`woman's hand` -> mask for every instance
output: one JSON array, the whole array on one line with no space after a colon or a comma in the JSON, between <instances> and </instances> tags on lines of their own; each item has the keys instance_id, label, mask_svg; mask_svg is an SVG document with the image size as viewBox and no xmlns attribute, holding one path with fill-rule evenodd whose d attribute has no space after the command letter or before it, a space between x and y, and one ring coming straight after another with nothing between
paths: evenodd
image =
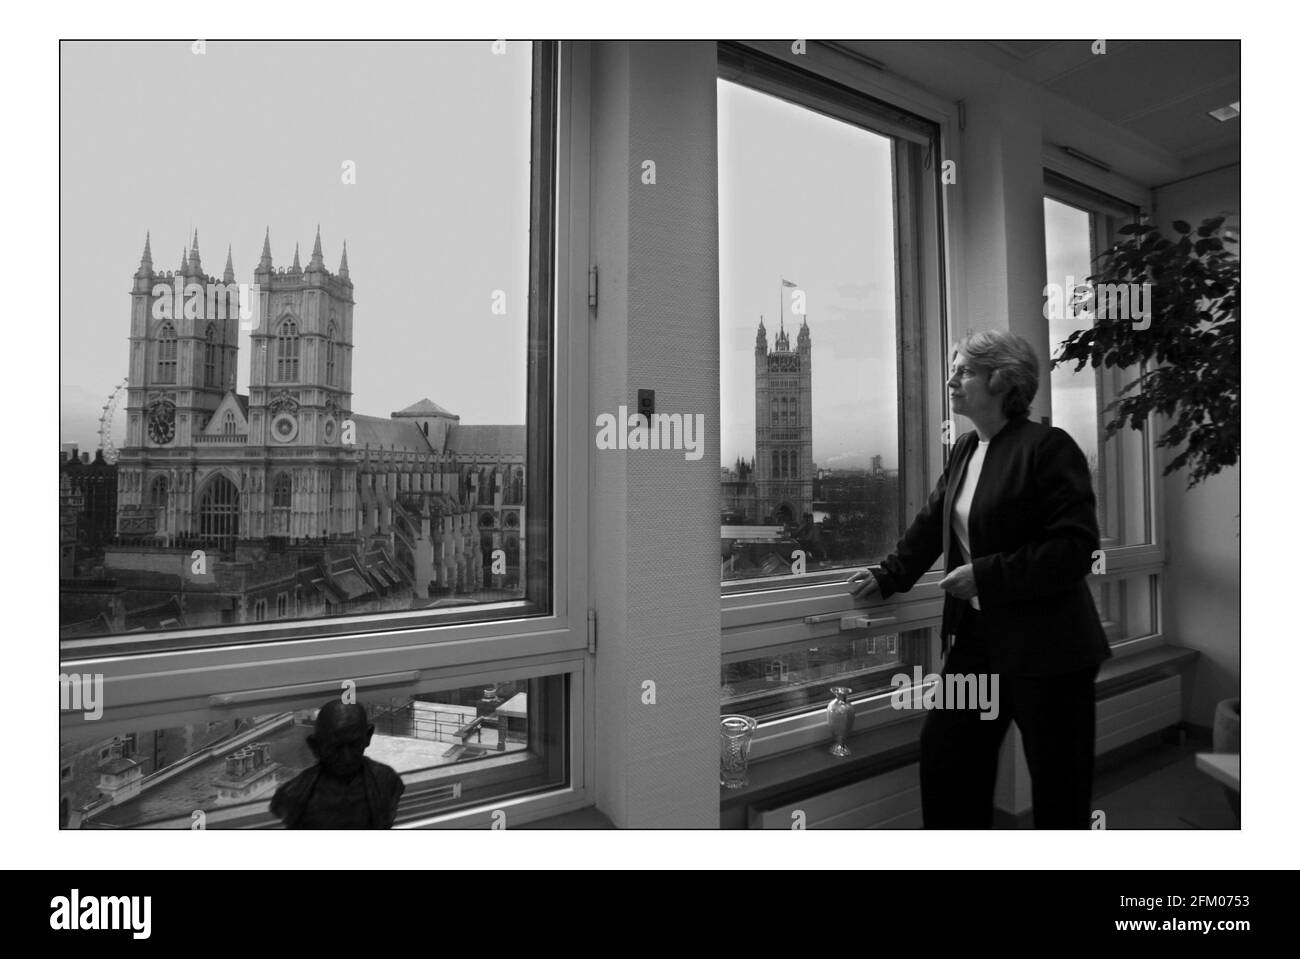
<instances>
[{"instance_id":1,"label":"woman's hand","mask_svg":"<svg viewBox=\"0 0 1300 959\"><path fill-rule=\"evenodd\" d=\"M855 599L865 599L880 593L879 583L869 569L853 574L847 581L851 593Z\"/></svg>"},{"instance_id":2,"label":"woman's hand","mask_svg":"<svg viewBox=\"0 0 1300 959\"><path fill-rule=\"evenodd\" d=\"M938 585L947 592L962 600L969 600L977 596L977 587L972 564L965 564L954 569L941 580Z\"/></svg>"}]
</instances>

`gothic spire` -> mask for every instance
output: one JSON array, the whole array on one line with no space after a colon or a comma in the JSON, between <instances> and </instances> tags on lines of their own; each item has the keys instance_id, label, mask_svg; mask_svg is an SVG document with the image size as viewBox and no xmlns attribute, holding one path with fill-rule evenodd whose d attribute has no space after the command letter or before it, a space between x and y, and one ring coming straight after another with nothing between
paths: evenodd
<instances>
[{"instance_id":1,"label":"gothic spire","mask_svg":"<svg viewBox=\"0 0 1300 959\"><path fill-rule=\"evenodd\" d=\"M231 284L234 280L234 273L232 257L232 247L228 244L228 253L223 275L223 282Z\"/></svg>"},{"instance_id":2,"label":"gothic spire","mask_svg":"<svg viewBox=\"0 0 1300 959\"><path fill-rule=\"evenodd\" d=\"M181 276L189 276L189 251L183 248L179 273Z\"/></svg>"},{"instance_id":3,"label":"gothic spire","mask_svg":"<svg viewBox=\"0 0 1300 959\"><path fill-rule=\"evenodd\" d=\"M192 273L199 276L203 276L201 265L197 233L197 229L195 229L193 235L193 239L190 257L190 269Z\"/></svg>"},{"instance_id":4,"label":"gothic spire","mask_svg":"<svg viewBox=\"0 0 1300 959\"><path fill-rule=\"evenodd\" d=\"M338 276L343 279L349 279L349 269L348 265L346 239L343 244L342 254L338 270Z\"/></svg>"},{"instance_id":5,"label":"gothic spire","mask_svg":"<svg viewBox=\"0 0 1300 959\"><path fill-rule=\"evenodd\" d=\"M152 275L152 262L150 242L150 235L147 230L146 238L139 269L136 275Z\"/></svg>"},{"instance_id":6,"label":"gothic spire","mask_svg":"<svg viewBox=\"0 0 1300 959\"><path fill-rule=\"evenodd\" d=\"M258 272L270 271L272 267L272 258L269 237L269 224L266 229L263 248L258 265Z\"/></svg>"},{"instance_id":7,"label":"gothic spire","mask_svg":"<svg viewBox=\"0 0 1300 959\"><path fill-rule=\"evenodd\" d=\"M319 223L317 227L312 255L307 268L309 272L324 270L322 249Z\"/></svg>"},{"instance_id":8,"label":"gothic spire","mask_svg":"<svg viewBox=\"0 0 1300 959\"><path fill-rule=\"evenodd\" d=\"M291 272L296 273L301 273L302 269L300 264L298 244L295 244L295 250L294 257L291 268Z\"/></svg>"}]
</instances>

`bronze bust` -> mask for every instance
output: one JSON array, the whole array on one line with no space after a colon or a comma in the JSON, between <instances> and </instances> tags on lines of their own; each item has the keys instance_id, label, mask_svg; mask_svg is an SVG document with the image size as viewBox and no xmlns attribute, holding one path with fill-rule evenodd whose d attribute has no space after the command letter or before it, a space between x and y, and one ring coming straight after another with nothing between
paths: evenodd
<instances>
[{"instance_id":1,"label":"bronze bust","mask_svg":"<svg viewBox=\"0 0 1300 959\"><path fill-rule=\"evenodd\" d=\"M401 777L393 768L364 757L374 732L363 706L332 699L319 710L312 735L306 740L318 762L278 788L269 807L288 829L391 829L404 787Z\"/></svg>"}]
</instances>

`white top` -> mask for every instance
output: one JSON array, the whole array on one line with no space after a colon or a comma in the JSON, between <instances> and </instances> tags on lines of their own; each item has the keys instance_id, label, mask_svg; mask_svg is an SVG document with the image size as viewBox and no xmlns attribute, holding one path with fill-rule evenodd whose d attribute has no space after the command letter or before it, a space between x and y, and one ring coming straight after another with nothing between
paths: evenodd
<instances>
[{"instance_id":1,"label":"white top","mask_svg":"<svg viewBox=\"0 0 1300 959\"><path fill-rule=\"evenodd\" d=\"M952 527L957 538L964 563L969 564L973 561L970 550L968 526L970 509L978 482L989 441L980 440L970 458L960 487L956 497L953 510ZM980 611L978 597L973 597L970 601L973 608Z\"/></svg>"}]
</instances>

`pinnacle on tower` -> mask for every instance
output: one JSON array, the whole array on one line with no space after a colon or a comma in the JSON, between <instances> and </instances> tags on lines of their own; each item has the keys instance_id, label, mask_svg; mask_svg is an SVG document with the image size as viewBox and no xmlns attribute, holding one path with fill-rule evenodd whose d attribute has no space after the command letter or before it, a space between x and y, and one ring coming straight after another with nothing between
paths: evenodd
<instances>
[{"instance_id":1,"label":"pinnacle on tower","mask_svg":"<svg viewBox=\"0 0 1300 959\"><path fill-rule=\"evenodd\" d=\"M290 273L291 272L296 273L301 273L302 269L300 265L299 252L298 244L295 244L295 251Z\"/></svg>"},{"instance_id":2,"label":"pinnacle on tower","mask_svg":"<svg viewBox=\"0 0 1300 959\"><path fill-rule=\"evenodd\" d=\"M181 276L189 276L189 254L187 250L183 248L179 273Z\"/></svg>"},{"instance_id":3,"label":"pinnacle on tower","mask_svg":"<svg viewBox=\"0 0 1300 959\"><path fill-rule=\"evenodd\" d=\"M203 276L198 244L197 229L194 229L192 246L190 254L190 269L192 273L199 276Z\"/></svg>"},{"instance_id":4,"label":"pinnacle on tower","mask_svg":"<svg viewBox=\"0 0 1300 959\"><path fill-rule=\"evenodd\" d=\"M346 239L343 244L342 254L338 270L338 276L343 279L349 279L349 269L348 265Z\"/></svg>"},{"instance_id":5,"label":"pinnacle on tower","mask_svg":"<svg viewBox=\"0 0 1300 959\"><path fill-rule=\"evenodd\" d=\"M152 274L152 262L150 242L150 235L147 230L146 239L139 269L136 274L142 276L147 276Z\"/></svg>"},{"instance_id":6,"label":"pinnacle on tower","mask_svg":"<svg viewBox=\"0 0 1300 959\"><path fill-rule=\"evenodd\" d=\"M320 233L320 228L318 223L316 232L314 245L311 259L308 265L308 272L320 271L324 270Z\"/></svg>"},{"instance_id":7,"label":"pinnacle on tower","mask_svg":"<svg viewBox=\"0 0 1300 959\"><path fill-rule=\"evenodd\" d=\"M234 280L234 273L232 257L232 248L228 244L228 253L223 275L223 282L231 284Z\"/></svg>"},{"instance_id":8,"label":"pinnacle on tower","mask_svg":"<svg viewBox=\"0 0 1300 959\"><path fill-rule=\"evenodd\" d=\"M267 226L262 253L257 268L259 272L270 271L272 268L272 259L269 238L269 226Z\"/></svg>"}]
</instances>

